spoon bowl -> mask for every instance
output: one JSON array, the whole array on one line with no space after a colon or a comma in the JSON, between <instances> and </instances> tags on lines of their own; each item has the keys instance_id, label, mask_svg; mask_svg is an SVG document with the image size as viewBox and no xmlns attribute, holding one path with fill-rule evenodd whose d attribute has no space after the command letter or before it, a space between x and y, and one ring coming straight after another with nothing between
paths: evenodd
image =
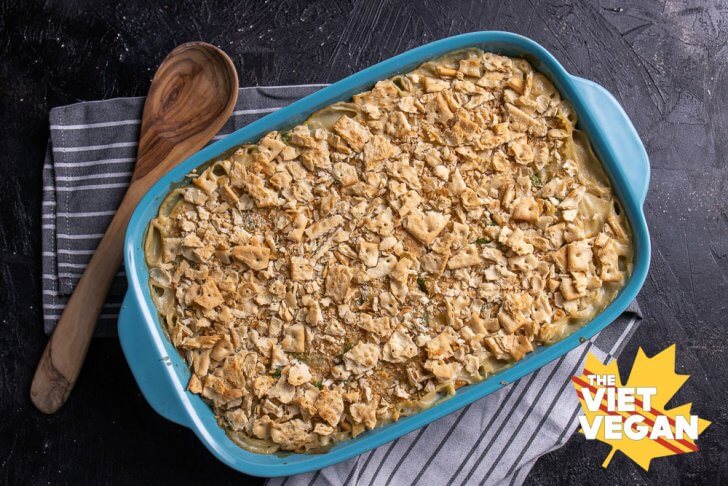
<instances>
[{"instance_id":1,"label":"spoon bowl","mask_svg":"<svg viewBox=\"0 0 728 486\"><path fill-rule=\"evenodd\" d=\"M142 178L155 168L164 172L200 149L216 134L230 116L237 100L238 80L234 65L226 54L212 45L199 42L193 42L179 46L170 53L157 70L146 100L143 115L137 161L132 181ZM164 155L168 160L160 164L159 155Z\"/></svg>"},{"instance_id":2,"label":"spoon bowl","mask_svg":"<svg viewBox=\"0 0 728 486\"><path fill-rule=\"evenodd\" d=\"M144 107L136 163L130 185L116 213L72 294L38 364L31 386L30 399L42 413L54 413L64 404L77 379L106 296L121 261L124 235L130 216L141 198L158 179L175 166L205 146L222 127L230 116L237 100L238 77L233 63L225 53L212 45L200 42L192 42L176 47L162 62L153 79Z\"/></svg>"}]
</instances>

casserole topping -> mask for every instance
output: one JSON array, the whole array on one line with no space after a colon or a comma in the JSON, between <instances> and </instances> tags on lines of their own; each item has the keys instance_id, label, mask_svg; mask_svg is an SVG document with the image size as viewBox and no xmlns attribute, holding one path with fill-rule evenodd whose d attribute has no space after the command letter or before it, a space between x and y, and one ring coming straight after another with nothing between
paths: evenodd
<instances>
[{"instance_id":1,"label":"casserole topping","mask_svg":"<svg viewBox=\"0 0 728 486\"><path fill-rule=\"evenodd\" d=\"M172 342L191 366L189 390L207 399L221 424L238 444L257 452L317 450L426 407L464 385L478 382L542 345L555 342L592 318L612 300L632 271L631 232L585 136L575 129L575 113L551 83L526 61L471 49L452 53L404 75L378 82L372 90L328 107L287 132L273 132L190 175L191 183L171 192L150 225L146 245L152 295Z\"/></svg>"}]
</instances>

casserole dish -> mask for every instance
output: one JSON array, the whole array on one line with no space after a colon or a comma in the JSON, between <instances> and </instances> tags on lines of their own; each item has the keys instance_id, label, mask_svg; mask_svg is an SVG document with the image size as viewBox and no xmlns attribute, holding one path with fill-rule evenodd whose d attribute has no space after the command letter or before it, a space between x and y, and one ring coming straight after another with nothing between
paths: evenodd
<instances>
[{"instance_id":1,"label":"casserole dish","mask_svg":"<svg viewBox=\"0 0 728 486\"><path fill-rule=\"evenodd\" d=\"M607 325L626 308L644 282L649 262L649 238L642 209L649 176L647 156L634 128L619 105L606 90L591 82L569 75L548 52L534 42L514 34L498 32L481 32L452 37L410 51L358 73L272 114L232 134L192 156L160 180L141 201L130 222L125 241L125 257L129 286L119 321L119 334L127 359L144 395L156 411L171 420L191 428L215 456L235 469L258 476L282 476L319 469L365 452L405 434L466 405L535 370L577 346L582 339L591 337ZM369 88L378 80L410 70L425 61L469 46L501 54L524 57L550 78L564 97L571 101L578 115L580 128L586 132L608 175L632 227L634 241L634 269L624 288L609 306L589 323L566 338L550 346L540 348L510 368L478 384L462 388L452 397L428 409L339 444L322 454L261 455L240 449L216 422L213 412L201 398L184 390L190 376L187 366L165 335L150 295L143 245L146 228L173 184L180 181L193 169L236 146L258 139L269 131L284 129L301 122L314 112Z\"/></svg>"}]
</instances>

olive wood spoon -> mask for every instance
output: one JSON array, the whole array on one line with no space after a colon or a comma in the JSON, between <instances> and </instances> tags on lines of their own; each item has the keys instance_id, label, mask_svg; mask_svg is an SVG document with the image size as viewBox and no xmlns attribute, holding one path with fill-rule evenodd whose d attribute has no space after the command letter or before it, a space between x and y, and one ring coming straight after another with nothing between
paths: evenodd
<instances>
[{"instance_id":1,"label":"olive wood spoon","mask_svg":"<svg viewBox=\"0 0 728 486\"><path fill-rule=\"evenodd\" d=\"M233 63L225 53L213 46L202 42L192 42L177 47L165 58L155 74L144 107L136 164L129 188L105 234L79 281L48 343L37 367L30 390L31 400L42 413L54 413L64 404L77 379L106 296L121 262L124 236L130 217L138 202L151 186L176 165L204 147L222 127L231 114L237 100L238 88L238 77Z\"/></svg>"}]
</instances>

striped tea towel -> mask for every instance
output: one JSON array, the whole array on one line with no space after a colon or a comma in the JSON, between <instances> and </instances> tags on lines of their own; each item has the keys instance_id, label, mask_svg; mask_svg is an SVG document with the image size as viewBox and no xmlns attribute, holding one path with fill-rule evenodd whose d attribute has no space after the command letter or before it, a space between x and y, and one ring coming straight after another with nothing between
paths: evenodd
<instances>
[{"instance_id":1,"label":"striped tea towel","mask_svg":"<svg viewBox=\"0 0 728 486\"><path fill-rule=\"evenodd\" d=\"M124 195L134 168L144 97L78 103L52 109L50 113L50 140L43 171L42 230L42 281L44 325L47 334L53 330L74 287L104 233ZM235 110L214 141L326 85L254 87L240 89ZM125 272L121 267L114 281L97 327L97 336L112 336L116 334L116 320L126 288Z\"/></svg>"},{"instance_id":2,"label":"striped tea towel","mask_svg":"<svg viewBox=\"0 0 728 486\"><path fill-rule=\"evenodd\" d=\"M577 428L579 407L577 396L569 379L580 372L589 351L606 363L619 355L641 322L641 311L635 300L619 318L603 331L574 350L540 369L464 408L390 443L345 462L312 473L268 480L268 486L354 485L460 485L521 484L539 457L564 445Z\"/></svg>"},{"instance_id":3,"label":"striped tea towel","mask_svg":"<svg viewBox=\"0 0 728 486\"><path fill-rule=\"evenodd\" d=\"M586 353L592 351L606 362L619 354L641 321L639 307L634 302L625 313L601 333L558 360L455 413L359 457L314 473L269 480L270 485L355 484L520 484L540 456L563 445L577 427L578 400L568 380L581 369ZM133 171L143 98L126 98L105 101L81 103L53 109L50 116L51 138L43 172L43 301L46 332L53 329L72 290L122 198ZM215 138L217 139L325 85L241 88L235 113ZM100 320L99 335L114 335L118 311L126 286L122 268L114 283Z\"/></svg>"}]
</instances>

